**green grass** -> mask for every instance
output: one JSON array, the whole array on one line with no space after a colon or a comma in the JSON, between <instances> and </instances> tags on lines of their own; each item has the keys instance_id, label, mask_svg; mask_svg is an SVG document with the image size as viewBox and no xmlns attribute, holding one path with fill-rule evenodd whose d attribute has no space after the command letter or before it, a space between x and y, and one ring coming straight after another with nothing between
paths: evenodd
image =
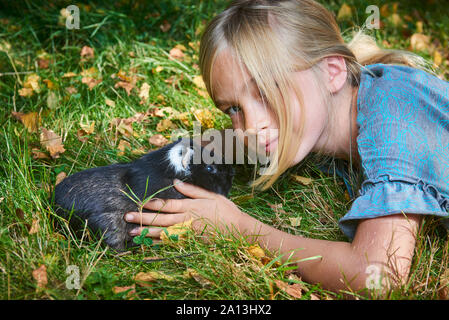
<instances>
[{"instance_id":1,"label":"green grass","mask_svg":"<svg viewBox=\"0 0 449 320\"><path fill-rule=\"evenodd\" d=\"M210 109L214 116L214 127L220 129L230 125L229 119L212 108L212 102L199 94L192 80L199 72L196 66L198 52L188 44L198 42L205 22L226 6L225 1L119 1L114 4L91 2L80 3L81 29L72 32L58 23L60 9L71 3L57 1L41 6L28 0L23 8L13 2L0 15L0 44L9 43L12 48L0 52L0 149L0 295L0 299L127 299L126 293L114 293L114 287L135 286L135 297L141 299L292 299L287 293L277 289L274 280L294 281L289 263L264 265L248 253L249 244L242 238L229 238L220 235L211 243L191 233L185 241L157 247L144 247L129 255L119 256L103 247L87 232L82 239L75 238L66 225L57 218L51 208L51 196L57 176L62 171L69 174L91 167L126 161L136 158L132 151L140 148L151 149L148 138L157 133L156 128L160 118L149 117L147 122L133 123L134 136L117 135L110 122L115 118L128 118L153 106L170 107L181 112L204 108ZM328 240L346 240L338 227L338 221L350 207L351 202L345 199L342 181L325 175L317 170L311 156L300 165L288 171L267 192L253 191L248 185L254 171L250 166L240 166L231 197L242 209L264 222L290 233ZM395 291L385 298L400 299L436 299L441 291L440 276L447 270L448 250L446 233L430 219L423 224L414 258L411 279L406 287ZM39 132L30 133L22 124L11 116L12 111L28 113L37 111L41 117L41 126L52 130L63 138L65 152L57 159L34 159L32 149L45 152L39 141ZM440 41L442 49L448 47L449 22L447 16L437 10L439 1L431 5L411 3L398 9L401 16L418 14L424 17L424 31ZM151 86L148 102L141 105L136 89L129 97L123 88L113 88L118 80L110 77L122 70L127 74L134 70L138 78L137 89L145 82ZM388 25L374 33L381 44L384 40L396 48L407 48L408 34L414 34L416 26L410 22L410 26L401 30ZM18 92L29 72L39 74L41 91L31 97L21 97ZM150 287L137 284L134 279L138 272L156 271L169 275L170 279L154 281ZM97 68L103 80L90 91L81 81L80 71L92 67ZM310 299L312 295L322 298L343 298L314 285L304 284L303 299ZM71 265L78 266L81 278L80 290L66 288L67 268ZM346 1L355 7L353 21L359 24L365 20L367 1ZM32 274L40 265L46 265L48 282L44 289L38 289ZM83 142L77 138L80 122L95 121L95 131ZM169 51L177 44L184 44L186 58L181 62L167 58ZM80 50L85 45L95 48L94 59L80 62ZM291 173L314 178L312 184L305 186L290 180ZM52 62L47 69L37 68L37 58L44 50ZM189 115L188 122L174 121L178 127L192 131L193 116ZM131 148L119 156L118 147L121 139L130 142ZM50 92L56 93L57 103L52 109L47 104ZM336 13L342 1L332 1L326 5ZM300 227L292 227L290 217L302 217ZM166 19L171 25L171 29L164 33L159 27ZM147 263L143 262L143 257L158 257L166 260ZM200 274L199 280L185 274L190 268ZM56 87L50 91L43 79L50 79ZM38 223L37 233L29 233L34 220ZM342 29L346 30L354 23L342 21ZM72 78L61 78L68 71L78 75ZM441 76L447 76L447 63L440 70ZM78 93L68 94L66 87L75 87ZM115 107L106 106L106 99L114 101ZM282 210L272 209L275 204L282 204ZM163 67L163 71L155 72L156 67ZM277 259L273 253L269 259Z\"/></svg>"}]
</instances>

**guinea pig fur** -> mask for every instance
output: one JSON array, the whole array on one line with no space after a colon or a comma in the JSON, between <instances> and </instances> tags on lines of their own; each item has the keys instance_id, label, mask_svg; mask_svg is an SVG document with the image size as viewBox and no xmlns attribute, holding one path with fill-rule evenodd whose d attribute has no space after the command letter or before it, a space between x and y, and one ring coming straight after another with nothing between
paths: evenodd
<instances>
[{"instance_id":1,"label":"guinea pig fur","mask_svg":"<svg viewBox=\"0 0 449 320\"><path fill-rule=\"evenodd\" d=\"M129 232L138 225L125 222L123 217L125 213L139 210L139 203L153 195L160 199L179 199L187 198L173 187L174 178L193 184L222 195L227 196L231 188L235 169L230 164L206 164L202 162L197 164L193 160L194 152L203 152L203 147L196 147L191 139L184 138L157 150L153 151L130 163L116 164L88 169L74 174L66 178L56 186L54 195L55 209L56 213L69 221L72 228L79 230L83 228L86 220L89 228L96 234L102 236L105 243L112 248L118 251L123 251L135 245Z\"/></svg>"}]
</instances>

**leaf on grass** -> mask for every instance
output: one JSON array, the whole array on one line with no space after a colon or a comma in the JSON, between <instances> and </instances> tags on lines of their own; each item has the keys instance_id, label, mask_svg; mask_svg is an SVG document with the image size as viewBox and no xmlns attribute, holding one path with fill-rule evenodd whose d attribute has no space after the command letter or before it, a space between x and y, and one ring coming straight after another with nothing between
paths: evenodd
<instances>
[{"instance_id":1,"label":"leaf on grass","mask_svg":"<svg viewBox=\"0 0 449 320\"><path fill-rule=\"evenodd\" d=\"M38 232L40 227L39 226L39 219L37 218L35 218L32 220L32 224L29 230L29 235L34 234Z\"/></svg>"},{"instance_id":2,"label":"leaf on grass","mask_svg":"<svg viewBox=\"0 0 449 320\"><path fill-rule=\"evenodd\" d=\"M150 86L148 83L144 82L141 87L139 93L139 98L141 99L140 104L143 104L147 102L149 98L149 92Z\"/></svg>"},{"instance_id":3,"label":"leaf on grass","mask_svg":"<svg viewBox=\"0 0 449 320\"><path fill-rule=\"evenodd\" d=\"M78 92L76 88L72 86L68 86L70 87L66 87L65 90L67 93L72 94L76 94Z\"/></svg>"},{"instance_id":4,"label":"leaf on grass","mask_svg":"<svg viewBox=\"0 0 449 320\"><path fill-rule=\"evenodd\" d=\"M90 90L91 90L97 85L102 82L102 78L99 75L98 71L95 67L91 67L91 68L83 70L80 75L82 76L82 83L87 85L89 89Z\"/></svg>"},{"instance_id":5,"label":"leaf on grass","mask_svg":"<svg viewBox=\"0 0 449 320\"><path fill-rule=\"evenodd\" d=\"M59 158L60 154L64 152L65 152L64 146L62 142L62 138L55 133L51 130L48 130L42 127L40 137L40 142L42 146L46 148L46 149L50 154L50 156L54 159Z\"/></svg>"},{"instance_id":6,"label":"leaf on grass","mask_svg":"<svg viewBox=\"0 0 449 320\"><path fill-rule=\"evenodd\" d=\"M47 270L45 265L41 265L39 268L35 269L32 273L32 275L36 282L37 288L38 289L39 289L45 288L48 282L47 277Z\"/></svg>"},{"instance_id":7,"label":"leaf on grass","mask_svg":"<svg viewBox=\"0 0 449 320\"><path fill-rule=\"evenodd\" d=\"M184 276L188 278L192 278L197 282L204 288L207 289L211 289L214 285L214 283L200 274L195 270L191 268L189 268L184 272Z\"/></svg>"},{"instance_id":8,"label":"leaf on grass","mask_svg":"<svg viewBox=\"0 0 449 320\"><path fill-rule=\"evenodd\" d=\"M61 171L58 175L57 173L56 179L55 186L57 185L67 177L67 174L66 173L62 171L62 173Z\"/></svg>"},{"instance_id":9,"label":"leaf on grass","mask_svg":"<svg viewBox=\"0 0 449 320\"><path fill-rule=\"evenodd\" d=\"M47 96L47 107L50 109L56 109L58 105L58 96L54 91L50 91Z\"/></svg>"},{"instance_id":10,"label":"leaf on grass","mask_svg":"<svg viewBox=\"0 0 449 320\"><path fill-rule=\"evenodd\" d=\"M312 179L310 178L297 175L292 174L291 177L297 182L303 185L309 185L312 181Z\"/></svg>"},{"instance_id":11,"label":"leaf on grass","mask_svg":"<svg viewBox=\"0 0 449 320\"><path fill-rule=\"evenodd\" d=\"M171 242L174 240L181 240L185 239L188 233L191 229L192 227L192 223L193 219L190 219L190 220L170 226L164 229L160 237L161 239L164 243Z\"/></svg>"},{"instance_id":12,"label":"leaf on grass","mask_svg":"<svg viewBox=\"0 0 449 320\"><path fill-rule=\"evenodd\" d=\"M254 257L260 260L266 256L265 251L257 244L255 245L253 245L247 248L247 252Z\"/></svg>"},{"instance_id":13,"label":"leaf on grass","mask_svg":"<svg viewBox=\"0 0 449 320\"><path fill-rule=\"evenodd\" d=\"M30 97L35 93L33 92L39 93L40 91L40 87L39 83L40 77L36 74L32 73L27 76L23 85L23 88L19 89L19 95L25 97Z\"/></svg>"},{"instance_id":14,"label":"leaf on grass","mask_svg":"<svg viewBox=\"0 0 449 320\"><path fill-rule=\"evenodd\" d=\"M168 119L163 119L161 120L160 120L156 127L156 130L159 132L163 132L169 129L174 129L178 127L170 120Z\"/></svg>"},{"instance_id":15,"label":"leaf on grass","mask_svg":"<svg viewBox=\"0 0 449 320\"><path fill-rule=\"evenodd\" d=\"M80 53L81 58L83 58L85 60L94 58L94 49L88 46L83 46Z\"/></svg>"},{"instance_id":16,"label":"leaf on grass","mask_svg":"<svg viewBox=\"0 0 449 320\"><path fill-rule=\"evenodd\" d=\"M20 121L28 131L28 132L33 133L38 131L38 129L40 122L40 117L38 113L36 112L25 113L12 111L12 116L16 119Z\"/></svg>"},{"instance_id":17,"label":"leaf on grass","mask_svg":"<svg viewBox=\"0 0 449 320\"><path fill-rule=\"evenodd\" d=\"M115 102L113 100L106 98L105 101L106 105L110 106L111 107L115 107Z\"/></svg>"},{"instance_id":18,"label":"leaf on grass","mask_svg":"<svg viewBox=\"0 0 449 320\"><path fill-rule=\"evenodd\" d=\"M150 144L151 144L157 147L161 147L164 146L169 143L169 140L166 138L161 134L156 134L152 136L149 139Z\"/></svg>"},{"instance_id":19,"label":"leaf on grass","mask_svg":"<svg viewBox=\"0 0 449 320\"><path fill-rule=\"evenodd\" d=\"M144 286L151 286L148 282L153 282L161 280L172 281L175 279L174 277L163 273L158 271L150 271L148 272L140 272L136 275L134 279L139 285Z\"/></svg>"},{"instance_id":20,"label":"leaf on grass","mask_svg":"<svg viewBox=\"0 0 449 320\"><path fill-rule=\"evenodd\" d=\"M203 126L206 128L213 128L215 119L210 110L208 109L197 109L193 111L193 113L195 117L201 124Z\"/></svg>"},{"instance_id":21,"label":"leaf on grass","mask_svg":"<svg viewBox=\"0 0 449 320\"><path fill-rule=\"evenodd\" d=\"M33 159L49 159L49 157L46 153L42 152L37 148L34 148L31 150Z\"/></svg>"},{"instance_id":22,"label":"leaf on grass","mask_svg":"<svg viewBox=\"0 0 449 320\"><path fill-rule=\"evenodd\" d=\"M117 148L120 151L116 154L119 156L123 156L125 153L125 151L126 149L131 150L131 146L129 142L127 141L122 139L122 141L121 139Z\"/></svg>"},{"instance_id":23,"label":"leaf on grass","mask_svg":"<svg viewBox=\"0 0 449 320\"><path fill-rule=\"evenodd\" d=\"M81 128L81 129L85 134L89 135L93 133L95 129L95 121L91 121L93 122L88 123L90 122L84 123L80 122L79 124Z\"/></svg>"},{"instance_id":24,"label":"leaf on grass","mask_svg":"<svg viewBox=\"0 0 449 320\"><path fill-rule=\"evenodd\" d=\"M337 19L338 21L349 20L352 18L352 10L350 6L345 3L343 3L339 10L337 15Z\"/></svg>"},{"instance_id":25,"label":"leaf on grass","mask_svg":"<svg viewBox=\"0 0 449 320\"><path fill-rule=\"evenodd\" d=\"M291 296L295 298L300 299L302 296L303 287L299 284L297 284L299 283L289 284L281 280L275 280L275 283L279 290L281 290L285 292Z\"/></svg>"},{"instance_id":26,"label":"leaf on grass","mask_svg":"<svg viewBox=\"0 0 449 320\"><path fill-rule=\"evenodd\" d=\"M114 286L112 290L114 294L126 293L126 298L130 299L134 299L136 295L135 284L134 284L130 286L124 286L122 287L118 286Z\"/></svg>"},{"instance_id":27,"label":"leaf on grass","mask_svg":"<svg viewBox=\"0 0 449 320\"><path fill-rule=\"evenodd\" d=\"M176 60L180 60L182 61L185 55L178 47L175 47L171 49L169 53L169 57L171 60L176 59Z\"/></svg>"},{"instance_id":28,"label":"leaf on grass","mask_svg":"<svg viewBox=\"0 0 449 320\"><path fill-rule=\"evenodd\" d=\"M293 218L289 218L290 224L294 227L299 227L301 223L302 217L295 217Z\"/></svg>"},{"instance_id":29,"label":"leaf on grass","mask_svg":"<svg viewBox=\"0 0 449 320\"><path fill-rule=\"evenodd\" d=\"M429 51L430 49L430 36L418 33L416 33L411 36L410 41L410 46L413 51Z\"/></svg>"},{"instance_id":30,"label":"leaf on grass","mask_svg":"<svg viewBox=\"0 0 449 320\"><path fill-rule=\"evenodd\" d=\"M114 86L114 88L122 88L126 91L128 96L130 95L132 90L135 88L135 84L123 81L118 81Z\"/></svg>"}]
</instances>

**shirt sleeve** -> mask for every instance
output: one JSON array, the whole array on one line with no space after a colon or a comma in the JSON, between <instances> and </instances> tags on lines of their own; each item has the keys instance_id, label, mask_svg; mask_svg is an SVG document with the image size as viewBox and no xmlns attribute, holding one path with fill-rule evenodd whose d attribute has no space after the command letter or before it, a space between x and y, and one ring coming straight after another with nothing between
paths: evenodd
<instances>
[{"instance_id":1,"label":"shirt sleeve","mask_svg":"<svg viewBox=\"0 0 449 320\"><path fill-rule=\"evenodd\" d=\"M391 180L388 175L378 179L365 181L362 185L360 196L355 199L348 213L339 221L339 225L342 231L350 238L354 238L358 222L362 219L373 218L398 214L405 214L409 213L416 214L431 215L443 217L442 222L449 227L449 199L441 195L436 188L421 181L416 182L400 180Z\"/></svg>"}]
</instances>

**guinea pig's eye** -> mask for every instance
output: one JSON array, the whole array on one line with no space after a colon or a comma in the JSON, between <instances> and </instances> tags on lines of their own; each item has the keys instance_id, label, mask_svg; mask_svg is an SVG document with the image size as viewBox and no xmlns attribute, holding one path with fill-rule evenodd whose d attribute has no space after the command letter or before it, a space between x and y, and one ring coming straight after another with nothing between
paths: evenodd
<instances>
[{"instance_id":1,"label":"guinea pig's eye","mask_svg":"<svg viewBox=\"0 0 449 320\"><path fill-rule=\"evenodd\" d=\"M216 167L211 165L207 165L209 166L206 166L206 170L210 173L213 174L215 174L217 171Z\"/></svg>"}]
</instances>

